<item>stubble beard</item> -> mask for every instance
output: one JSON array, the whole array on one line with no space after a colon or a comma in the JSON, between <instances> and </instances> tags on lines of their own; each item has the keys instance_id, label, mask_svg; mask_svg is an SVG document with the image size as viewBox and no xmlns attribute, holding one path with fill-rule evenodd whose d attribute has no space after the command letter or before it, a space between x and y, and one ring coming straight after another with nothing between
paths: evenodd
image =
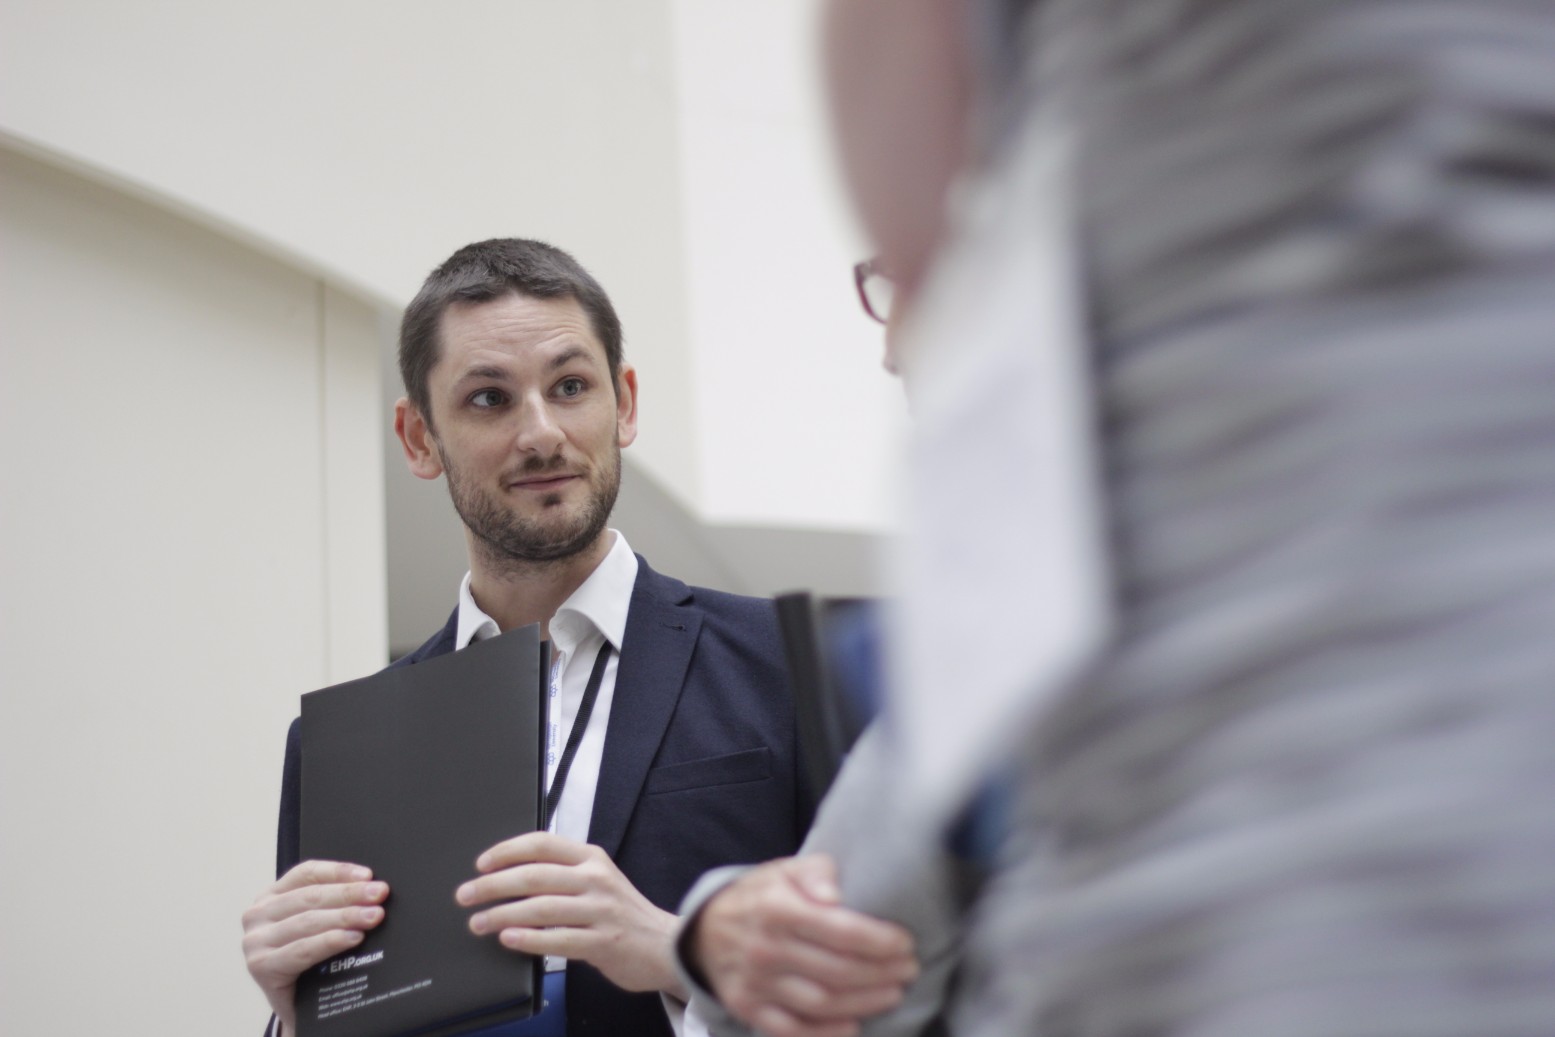
<instances>
[{"instance_id":1,"label":"stubble beard","mask_svg":"<svg viewBox=\"0 0 1555 1037\"><path fill-rule=\"evenodd\" d=\"M588 477L590 492L581 509L570 520L559 517L549 521L524 518L467 479L459 468L439 451L454 509L474 537L476 548L492 571L516 575L569 560L591 547L604 531L619 494L621 471L619 446L610 453L607 467ZM542 460L535 458L528 460L519 475L540 475L564 467L560 459ZM541 501L543 509L560 508L559 497L551 497Z\"/></svg>"}]
</instances>

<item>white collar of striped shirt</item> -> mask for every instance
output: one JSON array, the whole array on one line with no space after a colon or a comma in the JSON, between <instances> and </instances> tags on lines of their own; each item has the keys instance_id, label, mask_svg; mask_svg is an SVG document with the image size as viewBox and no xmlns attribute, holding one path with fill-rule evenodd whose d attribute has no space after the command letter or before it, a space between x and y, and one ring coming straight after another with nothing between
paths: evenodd
<instances>
[{"instance_id":1,"label":"white collar of striped shirt","mask_svg":"<svg viewBox=\"0 0 1555 1037\"><path fill-rule=\"evenodd\" d=\"M612 529L613 543L607 555L590 575L566 600L549 623L550 633L557 649L570 657L581 643L597 630L619 651L623 640L630 600L638 569L638 560L622 534ZM496 636L499 631L496 622L477 605L470 590L471 576L467 571L460 586L455 648L462 649L474 641Z\"/></svg>"}]
</instances>

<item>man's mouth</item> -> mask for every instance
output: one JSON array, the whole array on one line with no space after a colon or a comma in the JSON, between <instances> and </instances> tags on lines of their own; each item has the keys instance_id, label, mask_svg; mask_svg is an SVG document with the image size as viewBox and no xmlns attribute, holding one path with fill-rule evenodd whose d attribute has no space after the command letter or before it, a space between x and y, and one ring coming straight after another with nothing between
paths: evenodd
<instances>
[{"instance_id":1,"label":"man's mouth","mask_svg":"<svg viewBox=\"0 0 1555 1037\"><path fill-rule=\"evenodd\" d=\"M530 476L514 480L509 483L510 489L538 492L559 489L578 478L578 474L570 473L547 473L549 474Z\"/></svg>"}]
</instances>

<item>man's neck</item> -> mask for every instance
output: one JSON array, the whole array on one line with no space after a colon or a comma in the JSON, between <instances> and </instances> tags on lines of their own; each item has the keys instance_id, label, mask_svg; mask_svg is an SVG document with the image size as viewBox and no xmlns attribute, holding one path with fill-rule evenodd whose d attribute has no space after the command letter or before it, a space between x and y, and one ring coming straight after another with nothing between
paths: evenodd
<instances>
[{"instance_id":1,"label":"man's neck","mask_svg":"<svg viewBox=\"0 0 1555 1037\"><path fill-rule=\"evenodd\" d=\"M609 553L615 541L615 533L607 529L586 549L566 558L545 562L519 562L486 558L472 543L470 552L471 570L471 593L480 609L493 619L502 632L535 623L541 624L541 637L549 637L548 624L559 608L594 571Z\"/></svg>"}]
</instances>

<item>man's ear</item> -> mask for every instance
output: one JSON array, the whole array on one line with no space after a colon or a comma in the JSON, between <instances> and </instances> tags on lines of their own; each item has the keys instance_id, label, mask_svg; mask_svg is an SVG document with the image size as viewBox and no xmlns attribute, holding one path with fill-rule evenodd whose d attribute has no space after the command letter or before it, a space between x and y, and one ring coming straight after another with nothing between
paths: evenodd
<instances>
[{"instance_id":1,"label":"man's ear","mask_svg":"<svg viewBox=\"0 0 1555 1037\"><path fill-rule=\"evenodd\" d=\"M443 474L443 467L432 434L425 419L417 407L406 398L400 398L395 405L394 429L402 444L410 472L423 479L434 479Z\"/></svg>"},{"instance_id":2,"label":"man's ear","mask_svg":"<svg viewBox=\"0 0 1555 1037\"><path fill-rule=\"evenodd\" d=\"M635 370L631 365L622 363L619 369L616 388L617 404L618 446L627 447L634 441L637 433L637 382Z\"/></svg>"}]
</instances>

